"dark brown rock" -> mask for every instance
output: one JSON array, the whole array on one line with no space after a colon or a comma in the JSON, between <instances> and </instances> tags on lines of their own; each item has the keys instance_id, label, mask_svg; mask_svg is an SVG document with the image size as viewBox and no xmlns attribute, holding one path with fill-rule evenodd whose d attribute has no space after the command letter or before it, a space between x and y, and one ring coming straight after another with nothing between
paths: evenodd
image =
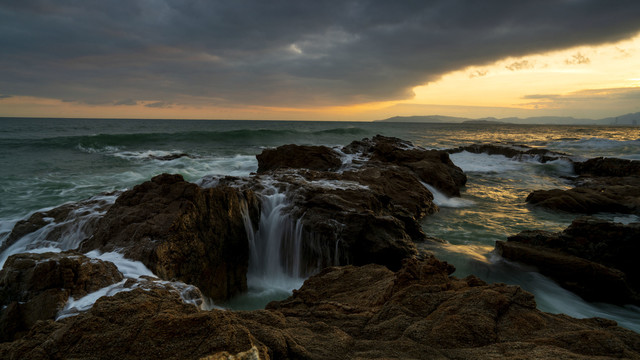
<instances>
[{"instance_id":1,"label":"dark brown rock","mask_svg":"<svg viewBox=\"0 0 640 360\"><path fill-rule=\"evenodd\" d=\"M640 161L636 160L632 160L615 158L607 158L600 157L596 158L593 158L583 162L574 162L574 171L578 174L583 176L598 177L615 177L640 176Z\"/></svg>"},{"instance_id":2,"label":"dark brown rock","mask_svg":"<svg viewBox=\"0 0 640 360\"><path fill-rule=\"evenodd\" d=\"M640 214L640 161L612 158L595 158L582 162L574 162L574 170L580 176L572 181L577 187L566 190L536 190L527 197L526 201L532 204L550 209L576 213L591 214L601 212L611 212Z\"/></svg>"},{"instance_id":3,"label":"dark brown rock","mask_svg":"<svg viewBox=\"0 0 640 360\"><path fill-rule=\"evenodd\" d=\"M321 171L328 171L337 170L342 164L340 156L337 152L325 146L316 146L292 145L285 145L272 149L263 150L262 153L256 156L258 163L258 172L260 173L271 170L290 168L302 168Z\"/></svg>"},{"instance_id":4,"label":"dark brown rock","mask_svg":"<svg viewBox=\"0 0 640 360\"><path fill-rule=\"evenodd\" d=\"M251 190L240 191L234 188L223 186L204 190L194 184L185 182L180 175L162 174L122 194L99 223L93 236L83 242L81 246L82 251L97 249L104 252L120 250L127 258L141 261L159 277L169 280L175 279L198 286L206 296L216 299L226 299L246 289L246 273L248 265L248 241L243 216L248 208L258 207L257 199Z\"/></svg>"},{"instance_id":5,"label":"dark brown rock","mask_svg":"<svg viewBox=\"0 0 640 360\"><path fill-rule=\"evenodd\" d=\"M28 254L17 254L9 257L0 273L0 334L0 341L12 340L21 335L39 320L54 319L57 313L63 308L69 297L79 298L105 287L123 280L123 276L112 263L91 259L81 254L71 251L60 253Z\"/></svg>"},{"instance_id":6,"label":"dark brown rock","mask_svg":"<svg viewBox=\"0 0 640 360\"><path fill-rule=\"evenodd\" d=\"M478 154L485 153L491 155L502 155L508 158L520 160L530 158L534 158L543 163L556 160L563 158L567 158L568 155L563 153L555 152L540 148L534 148L524 145L502 144L473 144L471 145L463 146L453 149L446 150L450 153L457 153L465 151Z\"/></svg>"},{"instance_id":7,"label":"dark brown rock","mask_svg":"<svg viewBox=\"0 0 640 360\"><path fill-rule=\"evenodd\" d=\"M26 219L17 222L8 237L0 247L0 253L2 252L22 238L38 231L43 231L38 235L39 240L34 239L30 242L30 246L44 246L44 242L51 243L59 243L67 237L89 236L94 230L96 225L100 218L109 208L112 204L113 198L117 193L114 192L100 195L83 201L64 204L47 211L41 212L36 212ZM61 244L61 247L66 248L66 244Z\"/></svg>"},{"instance_id":8,"label":"dark brown rock","mask_svg":"<svg viewBox=\"0 0 640 360\"><path fill-rule=\"evenodd\" d=\"M55 322L40 322L30 331L29 336L19 341L0 345L0 357L6 359L48 359L52 358L131 359L198 359L208 356L216 356L226 352L234 354L250 350L255 346L262 358L266 358L266 348L258 343L247 328L238 323L233 313L225 311L199 312L195 307L183 303L177 295L166 290L158 289L147 290L136 289L99 299L89 312Z\"/></svg>"},{"instance_id":9,"label":"dark brown rock","mask_svg":"<svg viewBox=\"0 0 640 360\"><path fill-rule=\"evenodd\" d=\"M516 286L486 283L474 277L459 279L450 277L453 267L432 257L420 261L413 259L405 261L402 268L395 273L380 265L331 267L308 279L300 290L284 301L270 303L266 310L234 312L228 311L200 311L181 302L176 295L161 289L143 291L138 289L99 300L89 312L56 322L39 322L26 337L11 343L0 344L0 357L8 359L26 358L169 359L227 359L233 354L256 356L262 359L343 359L366 358L490 359L501 358L524 359L640 359L640 335L617 326L613 321L602 319L573 319L564 315L552 315L537 310L533 296Z\"/></svg>"},{"instance_id":10,"label":"dark brown rock","mask_svg":"<svg viewBox=\"0 0 640 360\"><path fill-rule=\"evenodd\" d=\"M637 198L634 195L640 191L637 187L617 187L596 188L578 187L566 190L555 189L549 190L538 190L534 191L527 196L526 201L531 204L544 207L551 210L588 214L592 214L600 212L635 213L640 209L635 203Z\"/></svg>"},{"instance_id":11,"label":"dark brown rock","mask_svg":"<svg viewBox=\"0 0 640 360\"><path fill-rule=\"evenodd\" d=\"M640 273L638 269L636 255L640 250L640 223L626 225L585 217L576 220L566 229L559 233L551 233L543 231L526 231L508 238L508 242L496 242L496 249L503 257L536 266L540 272L556 280L564 287L591 301L600 301L621 304L631 303L640 304Z\"/></svg>"}]
</instances>

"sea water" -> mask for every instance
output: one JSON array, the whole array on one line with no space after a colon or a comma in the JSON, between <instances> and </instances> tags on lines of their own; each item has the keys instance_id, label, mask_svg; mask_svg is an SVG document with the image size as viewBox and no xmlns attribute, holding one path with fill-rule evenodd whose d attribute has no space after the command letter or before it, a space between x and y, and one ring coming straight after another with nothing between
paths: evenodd
<instances>
[{"instance_id":1,"label":"sea water","mask_svg":"<svg viewBox=\"0 0 640 360\"><path fill-rule=\"evenodd\" d=\"M186 180L196 182L212 175L248 176L257 169L256 155L265 148L286 144L341 146L377 134L402 138L425 148L445 149L476 143L496 142L524 145L564 152L578 160L599 156L640 159L640 128L636 127L398 123L368 122L225 121L64 119L0 119L0 243L5 240L16 222L37 211L46 210L65 203L82 201L94 197L115 201L113 192L122 191L164 172L182 174ZM503 260L492 252L495 242L526 229L560 231L570 224L576 215L548 211L527 205L524 200L532 190L572 187L565 177L573 175L572 163L562 160L542 164L534 158L517 160L498 155L475 154L464 152L451 155L451 159L467 173L469 180L460 198L450 198L431 188L441 212L423 219L425 233L446 240L445 245L417 244L456 266L455 276L474 274L487 281L516 284L535 294L540 310L580 317L600 316L618 321L622 325L640 332L640 308L586 302L530 268ZM280 268L253 253L250 270L262 264L270 269L271 278L249 274L250 292L224 306L244 309L260 307L270 300L284 298L305 279L297 273ZM279 212L283 208L281 194L265 194L269 225L286 224L287 229L262 229L253 235L265 240L280 234L289 237L288 243L295 244L296 221ZM36 252L59 250L56 244L41 240L23 239L23 244L0 255L3 262L10 253L25 251ZM597 214L606 219L628 223L640 220L634 215ZM82 240L82 231L68 232L62 243L72 246ZM268 251L270 245L253 244L253 248ZM84 216L98 210L87 207ZM327 184L331 186L352 186L348 184Z\"/></svg>"}]
</instances>

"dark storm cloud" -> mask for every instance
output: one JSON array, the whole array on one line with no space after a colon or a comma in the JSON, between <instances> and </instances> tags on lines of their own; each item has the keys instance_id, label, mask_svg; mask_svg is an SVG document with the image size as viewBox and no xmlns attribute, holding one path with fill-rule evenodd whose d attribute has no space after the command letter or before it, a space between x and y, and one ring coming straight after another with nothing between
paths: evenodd
<instances>
[{"instance_id":1,"label":"dark storm cloud","mask_svg":"<svg viewBox=\"0 0 640 360\"><path fill-rule=\"evenodd\" d=\"M437 79L444 73L471 65L480 65L508 56L517 56L572 46L617 41L640 31L640 2L633 0L601 0L463 1L459 0L417 1L276 1L248 0L213 1L159 0L22 0L0 3L0 93L74 99L86 103L119 103L124 96L130 104L145 101L165 104L174 103L255 104L269 105L332 104L395 99L410 96L411 87Z\"/></svg>"}]
</instances>

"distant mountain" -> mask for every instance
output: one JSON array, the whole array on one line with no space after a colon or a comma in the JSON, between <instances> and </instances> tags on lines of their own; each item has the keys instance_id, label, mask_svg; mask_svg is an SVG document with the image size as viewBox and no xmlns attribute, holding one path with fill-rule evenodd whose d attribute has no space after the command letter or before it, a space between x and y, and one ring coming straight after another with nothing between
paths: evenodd
<instances>
[{"instance_id":1,"label":"distant mountain","mask_svg":"<svg viewBox=\"0 0 640 360\"><path fill-rule=\"evenodd\" d=\"M397 116L382 120L376 121L391 122L408 122L431 123L456 123L479 124L533 124L556 125L623 125L640 126L640 112L596 120L591 119L568 117L559 117L549 116L520 118L516 117L500 118L489 117L485 118L475 119L460 117L455 117L438 115L420 116Z\"/></svg>"},{"instance_id":2,"label":"distant mountain","mask_svg":"<svg viewBox=\"0 0 640 360\"><path fill-rule=\"evenodd\" d=\"M462 122L462 123L467 124L482 124L486 125L497 124L509 124L509 123L502 121L493 120L485 119L477 119L475 120L467 120Z\"/></svg>"},{"instance_id":3,"label":"distant mountain","mask_svg":"<svg viewBox=\"0 0 640 360\"><path fill-rule=\"evenodd\" d=\"M596 122L601 125L629 125L636 126L640 125L640 112L635 112L637 113L632 113L620 116L607 118L598 120Z\"/></svg>"},{"instance_id":4,"label":"distant mountain","mask_svg":"<svg viewBox=\"0 0 640 360\"><path fill-rule=\"evenodd\" d=\"M409 122L432 123L457 123L469 120L472 120L468 118L458 117L445 116L439 115L431 115L427 116L397 116L389 118L382 120L377 120L375 121L394 122Z\"/></svg>"}]
</instances>

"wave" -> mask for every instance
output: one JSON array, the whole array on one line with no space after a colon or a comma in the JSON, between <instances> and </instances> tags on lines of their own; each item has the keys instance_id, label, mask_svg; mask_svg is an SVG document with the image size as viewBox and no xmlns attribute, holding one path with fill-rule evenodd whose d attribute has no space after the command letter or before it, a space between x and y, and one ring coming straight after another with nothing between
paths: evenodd
<instances>
[{"instance_id":1,"label":"wave","mask_svg":"<svg viewBox=\"0 0 640 360\"><path fill-rule=\"evenodd\" d=\"M77 148L86 151L94 151L98 152L102 149L117 149L135 146L140 147L146 144L183 143L213 143L235 145L250 144L259 145L292 142L299 143L301 138L307 142L323 143L335 141L335 135L350 136L369 133L364 129L355 127L335 128L311 131L296 129L243 129L220 131L209 131L160 132L119 134L101 134L74 136L53 137L36 139L2 139L2 146L26 146L52 148Z\"/></svg>"}]
</instances>

